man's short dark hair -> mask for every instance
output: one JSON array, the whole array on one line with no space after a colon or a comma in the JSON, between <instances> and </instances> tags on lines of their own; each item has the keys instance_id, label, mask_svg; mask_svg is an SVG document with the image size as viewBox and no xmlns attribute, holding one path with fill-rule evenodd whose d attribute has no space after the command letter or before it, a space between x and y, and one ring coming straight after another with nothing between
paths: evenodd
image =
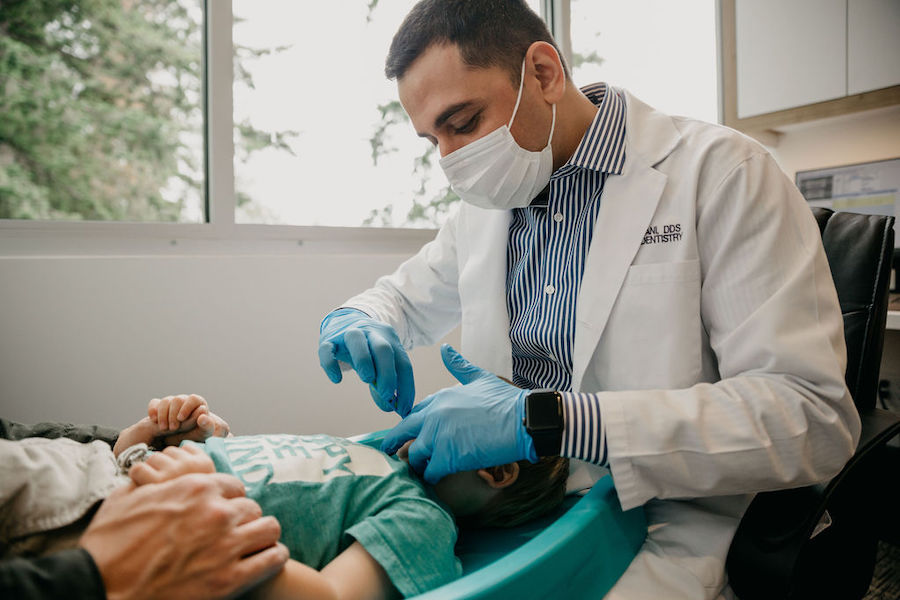
<instances>
[{"instance_id":1,"label":"man's short dark hair","mask_svg":"<svg viewBox=\"0 0 900 600\"><path fill-rule=\"evenodd\" d=\"M556 48L568 76L568 70L556 44L543 20L522 0L423 0L416 4L404 20L394 37L386 60L385 73L389 79L402 78L414 61L432 45L451 43L459 48L463 62L469 66L484 68L496 65L506 70L515 86L519 85L522 62L529 46L536 41L546 41Z\"/></svg>"}]
</instances>

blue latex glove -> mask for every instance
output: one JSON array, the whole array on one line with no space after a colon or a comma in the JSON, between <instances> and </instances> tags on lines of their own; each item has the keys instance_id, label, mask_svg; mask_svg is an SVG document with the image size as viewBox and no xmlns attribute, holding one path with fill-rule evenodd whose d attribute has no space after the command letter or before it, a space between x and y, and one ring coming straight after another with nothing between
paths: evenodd
<instances>
[{"instance_id":1,"label":"blue latex glove","mask_svg":"<svg viewBox=\"0 0 900 600\"><path fill-rule=\"evenodd\" d=\"M342 379L342 370L339 361L348 364L356 371L363 382L368 383L373 400L385 412L395 411L402 416L409 415L414 400L415 389L411 362L394 329L389 325L376 320L356 309L344 308L329 313L323 320L320 329L318 356L322 367L332 382L339 383Z\"/></svg>"},{"instance_id":2,"label":"blue latex glove","mask_svg":"<svg viewBox=\"0 0 900 600\"><path fill-rule=\"evenodd\" d=\"M463 385L443 389L430 396L414 407L412 413L391 430L384 438L382 450L392 455L407 441L415 438L409 449L409 463L429 483L434 484L450 473L490 467L527 459L535 463L538 459L531 436L526 431L523 423L526 391L509 384L492 374L472 364L446 343L441 349L442 359L449 372Z\"/></svg>"}]
</instances>

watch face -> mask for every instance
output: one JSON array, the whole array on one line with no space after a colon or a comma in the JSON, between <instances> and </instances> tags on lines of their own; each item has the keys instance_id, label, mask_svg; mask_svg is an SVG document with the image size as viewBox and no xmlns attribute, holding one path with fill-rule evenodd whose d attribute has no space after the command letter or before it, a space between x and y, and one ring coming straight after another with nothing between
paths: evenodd
<instances>
[{"instance_id":1,"label":"watch face","mask_svg":"<svg viewBox=\"0 0 900 600\"><path fill-rule=\"evenodd\" d=\"M526 406L526 426L530 429L534 430L547 429L559 429L562 425L558 398L556 392L541 392L529 394Z\"/></svg>"}]
</instances>

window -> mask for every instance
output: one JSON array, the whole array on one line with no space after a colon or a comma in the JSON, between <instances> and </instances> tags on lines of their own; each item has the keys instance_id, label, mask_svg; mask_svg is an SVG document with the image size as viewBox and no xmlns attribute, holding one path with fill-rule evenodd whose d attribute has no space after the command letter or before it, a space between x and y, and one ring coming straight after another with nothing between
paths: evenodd
<instances>
[{"instance_id":1,"label":"window","mask_svg":"<svg viewBox=\"0 0 900 600\"><path fill-rule=\"evenodd\" d=\"M248 157L236 147L235 166L238 223L276 223L298 225L357 226L370 225L435 227L446 212L447 187L442 175L430 176L437 167L435 153L428 142L415 136L396 97L396 84L384 77L384 62L394 31L416 0L345 0L341 2L292 3L233 0L235 56L242 57L242 68L234 83L234 117L238 128L249 126L268 133L264 150ZM308 24L339 24L338 30Z\"/></svg>"},{"instance_id":2,"label":"window","mask_svg":"<svg viewBox=\"0 0 900 600\"><path fill-rule=\"evenodd\" d=\"M260 141L266 148L249 156L236 146L234 163L237 200L236 220L240 223L275 223L296 225L434 227L441 225L452 203L457 201L438 166L436 148L415 135L397 98L396 83L384 77L384 62L392 38L400 22L418 0L345 0L341 2L291 3L254 0L233 0L235 54L242 61L234 83L234 112L237 128L250 127L264 133ZM309 24L339 24L339 30ZM531 6L538 11L539 0L530 0Z\"/></svg>"},{"instance_id":3,"label":"window","mask_svg":"<svg viewBox=\"0 0 900 600\"><path fill-rule=\"evenodd\" d=\"M718 121L716 11L714 0L691 0L687 2L673 2L666 0L617 1L613 0L571 0L571 36L573 52L573 77L578 86L602 80L627 89L643 101L666 113L689 116L712 122Z\"/></svg>"},{"instance_id":4,"label":"window","mask_svg":"<svg viewBox=\"0 0 900 600\"><path fill-rule=\"evenodd\" d=\"M157 0L136 2L83 2L42 3L39 10L30 3L11 3L0 8L0 210L0 219L35 219L197 222L204 220L203 201L202 27L203 13L200 0Z\"/></svg>"},{"instance_id":5,"label":"window","mask_svg":"<svg viewBox=\"0 0 900 600\"><path fill-rule=\"evenodd\" d=\"M392 35L415 0L342 0L338 2L290 2L270 0L121 0L99 3L76 0L38 11L21 2L0 9L0 219L120 221L198 223L185 234L218 239L231 236L296 237L288 228L259 228L259 224L350 227L373 226L432 228L442 223L455 198L438 166L436 151L413 132L396 97L396 84L383 78L383 63ZM716 121L715 5L711 0L616 2L608 0L527 0L532 7L555 20L557 40L575 50L570 60L577 85L603 80L628 88L662 110Z\"/></svg>"}]
</instances>

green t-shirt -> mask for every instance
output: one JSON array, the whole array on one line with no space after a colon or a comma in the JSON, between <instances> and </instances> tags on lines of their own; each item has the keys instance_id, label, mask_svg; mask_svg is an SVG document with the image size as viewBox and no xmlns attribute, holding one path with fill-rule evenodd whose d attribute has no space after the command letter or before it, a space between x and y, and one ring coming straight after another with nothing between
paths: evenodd
<instances>
[{"instance_id":1,"label":"green t-shirt","mask_svg":"<svg viewBox=\"0 0 900 600\"><path fill-rule=\"evenodd\" d=\"M370 447L326 435L299 436L277 434L208 439L203 446L214 462L218 472L233 474L245 484L248 496L259 503L264 514L276 517L282 526L281 541L288 547L292 558L318 570L357 540L384 569L395 586L405 597L423 593L461 576L461 564L454 554L457 532L453 518L427 494L421 482L411 474L406 463Z\"/></svg>"}]
</instances>

